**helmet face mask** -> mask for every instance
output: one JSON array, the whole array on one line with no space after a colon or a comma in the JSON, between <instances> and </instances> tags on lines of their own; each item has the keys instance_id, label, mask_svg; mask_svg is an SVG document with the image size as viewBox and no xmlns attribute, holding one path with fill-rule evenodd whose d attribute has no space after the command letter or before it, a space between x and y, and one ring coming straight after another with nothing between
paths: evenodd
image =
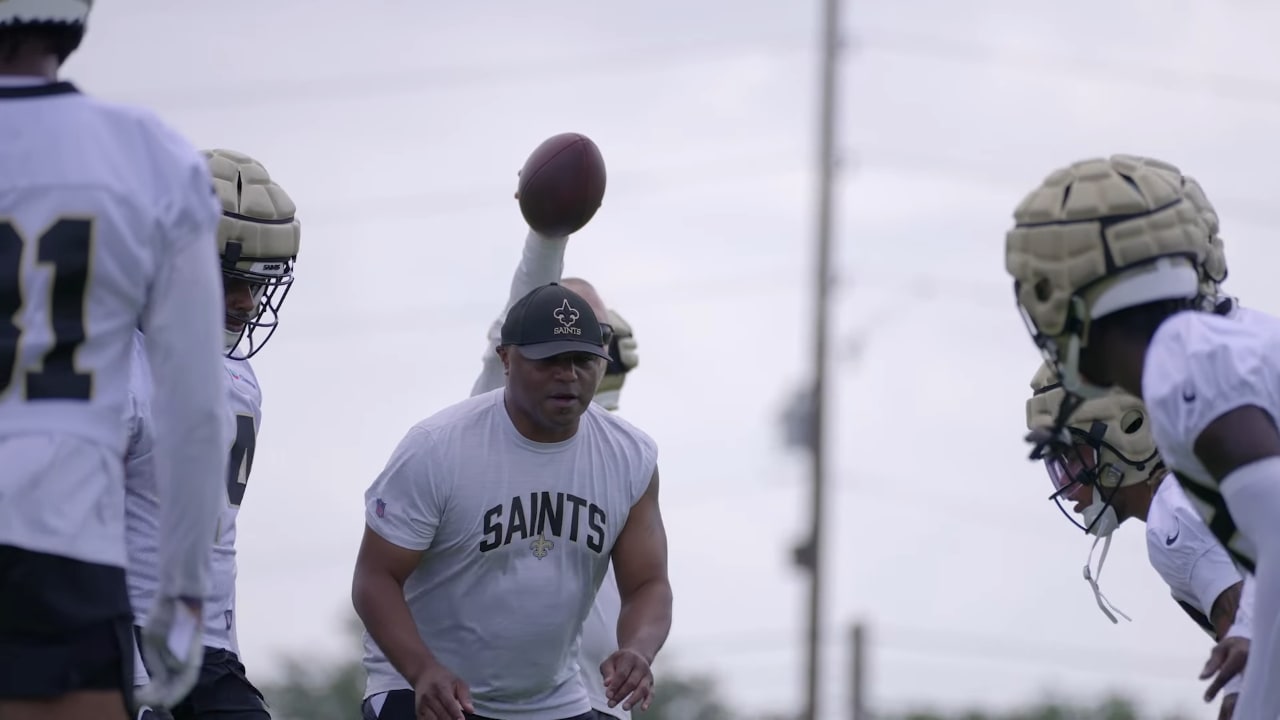
<instances>
[{"instance_id":1,"label":"helmet face mask","mask_svg":"<svg viewBox=\"0 0 1280 720\"><path fill-rule=\"evenodd\" d=\"M217 241L222 267L226 297L226 326L224 330L224 344L228 358L241 360L250 358L263 348L278 327L280 311L292 285L301 232L295 204L283 188L273 181L261 163L244 154L228 150L205 150L205 155L213 175L214 187L223 207L223 217L219 224Z\"/></svg>"},{"instance_id":2,"label":"helmet face mask","mask_svg":"<svg viewBox=\"0 0 1280 720\"><path fill-rule=\"evenodd\" d=\"M233 359L248 359L260 351L274 333L279 321L279 313L293 282L293 258L275 258L243 260L237 263L228 263L224 253L223 275L227 296L243 287L252 297L253 309L244 314L234 311L229 301L226 316L228 325L240 325L235 331L224 327L226 355ZM228 251L234 247L229 243Z\"/></svg>"},{"instance_id":3,"label":"helmet face mask","mask_svg":"<svg viewBox=\"0 0 1280 720\"><path fill-rule=\"evenodd\" d=\"M1099 497L1101 489L1097 481L1098 471L1098 454L1096 448L1081 440L1078 440L1055 454L1046 456L1043 460L1045 468L1053 487L1053 493L1049 496L1066 518L1084 532L1089 534L1102 518L1102 513L1096 513L1093 518L1079 519L1066 506L1065 502L1078 503L1088 499L1090 508L1101 500L1104 508L1109 507L1114 492L1104 497Z\"/></svg>"},{"instance_id":4,"label":"helmet face mask","mask_svg":"<svg viewBox=\"0 0 1280 720\"><path fill-rule=\"evenodd\" d=\"M1060 451L1044 458L1045 469L1053 487L1053 492L1049 497L1069 521L1086 534L1106 536L1120 524L1113 505L1126 472L1113 461L1122 456L1099 438L1107 432L1105 424L1095 423L1095 427L1089 434L1077 427L1068 428L1074 442ZM1078 519L1074 510L1067 507L1067 503L1076 504L1087 498L1083 494L1088 491L1088 502ZM1122 460L1141 468L1145 463Z\"/></svg>"},{"instance_id":5,"label":"helmet face mask","mask_svg":"<svg viewBox=\"0 0 1280 720\"><path fill-rule=\"evenodd\" d=\"M1084 532L1102 537L1113 531L1119 522L1112 506L1120 489L1148 481L1159 464L1158 454L1146 420L1146 411L1140 400L1120 391L1108 392L1106 396L1076 404L1048 362L1041 365L1031 383L1033 393L1026 405L1027 429L1043 428L1061 420L1065 425L1063 432L1064 439L1042 457L1053 491L1050 497L1069 520ZM1064 501L1077 504L1086 499L1086 491L1092 499L1082 510L1083 520Z\"/></svg>"}]
</instances>

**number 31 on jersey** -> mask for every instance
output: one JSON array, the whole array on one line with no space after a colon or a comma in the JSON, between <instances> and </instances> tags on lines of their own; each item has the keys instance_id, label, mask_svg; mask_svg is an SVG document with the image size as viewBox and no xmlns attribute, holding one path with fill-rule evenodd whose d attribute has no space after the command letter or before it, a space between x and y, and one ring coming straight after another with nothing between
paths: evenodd
<instances>
[{"instance_id":1,"label":"number 31 on jersey","mask_svg":"<svg viewBox=\"0 0 1280 720\"><path fill-rule=\"evenodd\" d=\"M78 371L75 365L75 354L86 338L85 317L93 242L93 220L61 218L33 240L25 238L11 221L0 217L0 396L16 381L28 401L51 400L90 400L93 389L92 373ZM40 370L30 371L18 367L25 330L18 322L23 310L32 300L25 291L29 281L22 276L24 255L26 251L36 252L36 264L49 267L52 277L43 315L47 316L53 335L53 345L42 357Z\"/></svg>"}]
</instances>

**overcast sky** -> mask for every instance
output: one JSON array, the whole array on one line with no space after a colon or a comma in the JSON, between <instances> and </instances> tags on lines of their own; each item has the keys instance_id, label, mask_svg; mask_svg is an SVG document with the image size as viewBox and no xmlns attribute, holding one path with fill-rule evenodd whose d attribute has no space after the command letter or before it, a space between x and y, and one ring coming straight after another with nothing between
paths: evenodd
<instances>
[{"instance_id":1,"label":"overcast sky","mask_svg":"<svg viewBox=\"0 0 1280 720\"><path fill-rule=\"evenodd\" d=\"M805 578L790 566L790 549L807 523L806 461L783 448L778 413L808 371L819 3L772 0L426 3L409 0L228 0L204 4L117 0L97 4L88 40L65 73L91 93L153 107L200 146L239 149L260 159L297 200L305 237L281 329L255 363L266 396L259 448L239 527L241 648L252 678L270 678L282 653L336 657L357 652L340 632L362 520L362 494L410 424L466 396L478 370L487 326L500 308L526 232L511 195L522 160L547 135L578 130L598 141L609 167L609 189L600 214L569 245L567 272L588 277L635 327L642 362L623 390L622 412L659 441L677 613L663 665L715 672L730 700L750 710L793 709L800 699ZM1135 622L1115 627L1101 615L1080 572L1090 543L1046 500L1051 486L1022 443L1024 401L1038 357L1017 316L1003 262L1003 236L1016 203L1052 169L1082 157L1125 151L1170 159L1201 180L1222 216L1234 291L1256 308L1280 311L1272 221L1279 155L1278 7L1255 0L1093 0L1048 4L994 0L850 2L842 83L836 375L833 384L828 680L823 720L843 718L847 623L860 616L873 625L872 702L884 708L913 703L1011 705L1050 691L1091 701L1110 688L1131 693L1155 709L1211 719L1195 677L1210 647L1147 564L1140 525L1122 527L1103 575L1103 589Z\"/></svg>"}]
</instances>

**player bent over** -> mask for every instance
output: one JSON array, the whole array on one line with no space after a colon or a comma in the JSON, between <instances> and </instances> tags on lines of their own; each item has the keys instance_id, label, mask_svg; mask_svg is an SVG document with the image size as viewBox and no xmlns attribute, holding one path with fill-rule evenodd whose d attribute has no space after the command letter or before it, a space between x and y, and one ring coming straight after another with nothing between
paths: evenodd
<instances>
[{"instance_id":1,"label":"player bent over","mask_svg":"<svg viewBox=\"0 0 1280 720\"><path fill-rule=\"evenodd\" d=\"M1252 581L1243 576L1193 507L1158 455L1145 408L1139 400L1119 390L1085 402L1072 414L1067 427L1074 444L1044 459L1054 490L1053 498L1072 521L1063 502L1068 502L1082 519L1075 524L1098 541L1105 540L1102 561L1085 575L1104 614L1114 622L1121 612L1104 599L1097 584L1113 532L1128 518L1145 522L1149 563L1164 580L1176 602L1196 624L1220 644L1211 660L1216 676L1205 695L1208 700L1223 692L1220 720L1231 718L1238 695L1251 637ZM1042 365L1031 382L1033 393L1026 405L1028 430L1053 424L1065 395L1050 366Z\"/></svg>"},{"instance_id":2,"label":"player bent over","mask_svg":"<svg viewBox=\"0 0 1280 720\"><path fill-rule=\"evenodd\" d=\"M1102 397L1112 385L1144 400L1158 452L1218 541L1244 570L1254 574L1253 638L1236 713L1241 718L1277 718L1280 712L1280 585L1280 469L1280 433L1274 420L1280 413L1280 370L1273 361L1280 353L1280 320L1256 311L1240 311L1205 295L1202 278L1210 261L1210 226L1188 192L1184 178L1175 167L1129 155L1077 162L1050 175L1015 211L1016 225L1006 237L1007 269L1014 278L1018 304L1033 337L1071 397L1048 430L1033 434L1038 453L1072 445L1063 428L1078 400Z\"/></svg>"},{"instance_id":3,"label":"player bent over","mask_svg":"<svg viewBox=\"0 0 1280 720\"><path fill-rule=\"evenodd\" d=\"M666 569L666 537L658 502L657 446L646 434L591 401L608 357L599 320L585 298L557 284L538 287L513 304L503 324L498 352L506 370L505 386L451 406L411 428L366 494L366 527L353 578L353 603L366 628L364 665L368 676L363 717L379 720L443 719L590 720L596 717L577 673L575 647L610 561L615 565L622 605L617 631L620 647L604 667L612 694L629 705L646 705L652 688L651 663L665 641L671 622L671 590Z\"/></svg>"},{"instance_id":4,"label":"player bent over","mask_svg":"<svg viewBox=\"0 0 1280 720\"><path fill-rule=\"evenodd\" d=\"M292 199L271 177L263 165L247 155L229 150L205 151L223 214L216 234L217 254L221 259L225 309L222 347L214 352L222 367L218 384L228 406L222 419L232 438L222 449L226 469L215 543L210 558L212 589L205 606L202 637L204 659L195 688L170 710L175 719L216 718L220 720L267 720L269 716L263 696L247 678L239 656L236 623L236 523L254 459L256 434L261 421L261 388L248 358L260 351L277 326L277 313L291 285L300 242L300 226ZM130 445L126 473L130 598L139 617L146 618L154 605L156 574L155 558L159 547L155 521L163 506L155 492L157 475L150 461L151 436L158 430L148 410L155 401L144 358L138 357L131 387ZM134 680L140 685L147 683L152 658L145 655Z\"/></svg>"},{"instance_id":5,"label":"player bent over","mask_svg":"<svg viewBox=\"0 0 1280 720\"><path fill-rule=\"evenodd\" d=\"M9 0L0 3L0 326L0 655L0 717L12 720L34 718L116 720L128 717L132 698L132 617L125 577L123 416L136 327L148 332L142 353L157 367L154 452L164 510L156 520L162 551L155 560L155 610L147 620L142 641L157 659L150 699L165 703L190 689L200 659L198 634L191 629L209 587L206 566L226 464L223 397L215 388L222 370L216 359L221 315L216 264L209 250L219 216L204 163L193 147L147 111L91 99L56 77L61 64L82 40L89 12L89 0Z\"/></svg>"}]
</instances>

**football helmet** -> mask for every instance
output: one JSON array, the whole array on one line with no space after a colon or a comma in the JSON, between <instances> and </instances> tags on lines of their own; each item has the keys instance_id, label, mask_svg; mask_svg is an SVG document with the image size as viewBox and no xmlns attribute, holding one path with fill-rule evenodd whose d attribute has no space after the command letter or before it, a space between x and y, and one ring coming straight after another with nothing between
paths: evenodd
<instances>
[{"instance_id":1,"label":"football helmet","mask_svg":"<svg viewBox=\"0 0 1280 720\"><path fill-rule=\"evenodd\" d=\"M1109 389L1091 384L1080 375L1078 363L1092 321L1118 311L1161 300L1185 300L1190 305L1204 299L1202 279L1209 261L1212 234L1204 212L1190 198L1184 176L1169 164L1129 155L1114 155L1109 158L1080 161L1054 172L1019 204L1014 213L1015 225L1006 235L1006 269L1012 275L1017 302L1031 336L1058 375L1065 390L1083 399L1103 397Z\"/></svg>"},{"instance_id":2,"label":"football helmet","mask_svg":"<svg viewBox=\"0 0 1280 720\"><path fill-rule=\"evenodd\" d=\"M620 393L628 373L638 366L638 346L630 324L611 308L608 311L608 321L605 325L606 344L609 350L610 359L595 395L595 401L608 410L614 411L618 410Z\"/></svg>"},{"instance_id":3,"label":"football helmet","mask_svg":"<svg viewBox=\"0 0 1280 720\"><path fill-rule=\"evenodd\" d=\"M1148 481L1162 465L1149 427L1146 409L1140 400L1117 389L1101 397L1074 404L1059 380L1053 366L1046 362L1041 365L1031 382L1032 394L1026 404L1027 428L1033 431L1065 420L1069 441L1043 457L1053 488L1052 498L1067 518L1095 539L1083 569L1083 576L1091 588L1099 609L1115 624L1118 616L1131 619L1105 597L1098 585L1114 532L1120 522L1112 503L1118 489ZM1078 521L1064 505L1063 500L1078 500L1074 496L1086 487L1091 490L1090 504L1082 510L1083 521ZM1101 540L1103 547L1096 570L1093 566L1093 554Z\"/></svg>"},{"instance_id":4,"label":"football helmet","mask_svg":"<svg viewBox=\"0 0 1280 720\"><path fill-rule=\"evenodd\" d=\"M204 151L223 212L216 237L225 281L237 280L249 283L256 308L246 315L227 313L227 323L240 325L238 330L224 330L228 358L246 359L257 353L272 336L278 324L279 312L294 280L294 266L299 249L301 232L294 202L281 186L274 182L263 165L249 156L232 150L214 149ZM242 353L236 354L241 345L247 346Z\"/></svg>"},{"instance_id":5,"label":"football helmet","mask_svg":"<svg viewBox=\"0 0 1280 720\"><path fill-rule=\"evenodd\" d=\"M1220 235L1220 223L1216 210L1210 202L1198 181L1187 175L1181 175L1185 197L1200 214L1209 234L1209 241L1204 262L1200 268L1201 276L1202 294L1209 300L1207 310L1216 304L1216 300L1224 297L1220 286L1226 280L1228 273L1223 240ZM1149 158L1140 158L1147 165L1169 172L1182 174L1177 167L1160 160Z\"/></svg>"},{"instance_id":6,"label":"football helmet","mask_svg":"<svg viewBox=\"0 0 1280 720\"><path fill-rule=\"evenodd\" d=\"M1065 427L1072 442L1045 456L1043 460L1054 490L1050 498L1055 501L1065 516L1086 533L1102 537L1113 531L1119 523L1111 504L1116 489L1147 481L1160 462L1144 404L1138 399L1117 389L1102 397L1088 400L1077 406L1068 419ZM1042 363L1031 381L1032 394L1026 402L1026 420L1028 431L1049 426L1056 421L1067 394L1050 364ZM1085 486L1093 489L1092 504L1085 509L1083 521L1079 521L1064 505L1063 500L1069 500Z\"/></svg>"},{"instance_id":7,"label":"football helmet","mask_svg":"<svg viewBox=\"0 0 1280 720\"><path fill-rule=\"evenodd\" d=\"M1188 199L1201 215L1209 235L1204 262L1200 267L1202 294L1211 301L1224 297L1221 286L1228 276L1228 271L1223 238L1220 235L1220 225L1218 216L1199 183L1189 176L1184 176L1184 190Z\"/></svg>"},{"instance_id":8,"label":"football helmet","mask_svg":"<svg viewBox=\"0 0 1280 720\"><path fill-rule=\"evenodd\" d=\"M83 38L92 4L92 0L2 0L0 4L0 29L26 26L49 27L58 27L65 26L70 32L66 34L66 41L59 43L58 52L60 60L64 61L80 44Z\"/></svg>"}]
</instances>

